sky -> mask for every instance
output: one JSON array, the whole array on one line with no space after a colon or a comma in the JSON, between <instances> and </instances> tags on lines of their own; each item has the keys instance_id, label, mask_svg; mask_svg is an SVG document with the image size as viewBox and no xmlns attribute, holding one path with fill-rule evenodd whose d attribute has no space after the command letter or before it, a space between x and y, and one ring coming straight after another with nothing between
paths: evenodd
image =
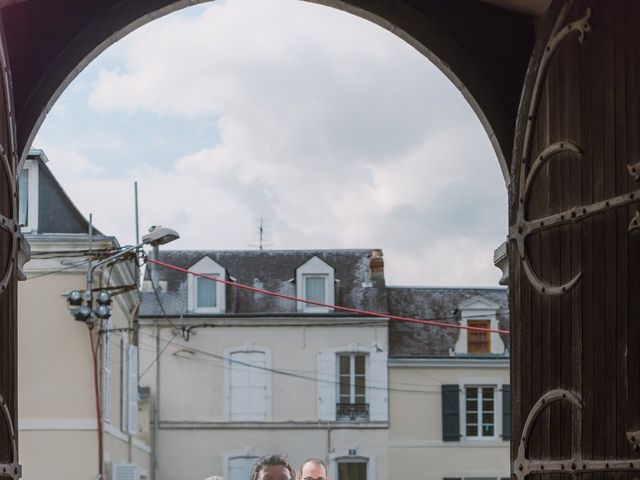
<instances>
[{"instance_id":1,"label":"sky","mask_svg":"<svg viewBox=\"0 0 640 480\"><path fill-rule=\"evenodd\" d=\"M493 265L493 252L507 235L507 193L496 155L476 115L456 87L418 51L388 31L359 17L324 6L293 0L227 0L193 6L149 23L110 47L77 76L50 111L32 146L46 151L49 166L78 208L104 233L117 236L122 245L135 243L134 181L138 181L141 235L153 224L175 228L182 236L167 249L258 249L260 218L266 227L265 249L383 248L387 284L399 285L494 286L501 274Z\"/></svg>"}]
</instances>

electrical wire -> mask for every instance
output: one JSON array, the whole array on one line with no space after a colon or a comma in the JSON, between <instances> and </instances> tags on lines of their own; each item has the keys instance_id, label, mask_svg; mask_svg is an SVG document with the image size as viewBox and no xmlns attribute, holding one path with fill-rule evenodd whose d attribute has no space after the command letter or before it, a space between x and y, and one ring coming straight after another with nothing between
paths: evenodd
<instances>
[{"instance_id":1,"label":"electrical wire","mask_svg":"<svg viewBox=\"0 0 640 480\"><path fill-rule=\"evenodd\" d=\"M86 264L90 262L90 260L82 260L84 261L77 262L64 267L57 270L45 272L40 274L31 276L27 276L27 280L30 280L62 272L82 265Z\"/></svg>"},{"instance_id":2,"label":"electrical wire","mask_svg":"<svg viewBox=\"0 0 640 480\"><path fill-rule=\"evenodd\" d=\"M175 346L182 347L188 350L210 357L217 359L229 364L235 364L253 368L275 374L314 382L318 382L328 384L337 385L341 382L329 379L325 379L299 374L288 371L256 365L227 357L193 347L189 345L172 343ZM371 390L382 390L391 392L415 394L441 394L440 390L421 390L379 386L370 386L365 387ZM160 339L166 343L161 352L162 354L172 342L177 335L176 334L169 340ZM180 358L193 361L211 364L214 363L182 356ZM155 340L154 336L141 332L141 334ZM215 365L222 368L231 368L224 365ZM150 365L145 371L149 371ZM147 343L146 346L151 347Z\"/></svg>"},{"instance_id":3,"label":"electrical wire","mask_svg":"<svg viewBox=\"0 0 640 480\"><path fill-rule=\"evenodd\" d=\"M169 269L203 278L230 286L258 293L289 300L332 309L349 313L388 319L403 322L416 323L438 327L472 331L504 334L507 335L511 333L507 330L446 323L432 320L427 320L388 314L323 303L311 300L299 298L294 296L270 291L228 280L225 280L204 274L195 272L188 269L157 260L146 256L146 261L163 267ZM163 312L166 317L166 312Z\"/></svg>"}]
</instances>

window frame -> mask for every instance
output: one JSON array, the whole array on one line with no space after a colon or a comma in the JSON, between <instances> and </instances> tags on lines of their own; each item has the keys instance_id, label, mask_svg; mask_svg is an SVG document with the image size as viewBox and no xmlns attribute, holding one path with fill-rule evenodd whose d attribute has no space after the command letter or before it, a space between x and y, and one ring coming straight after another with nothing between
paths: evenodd
<instances>
[{"instance_id":1,"label":"window frame","mask_svg":"<svg viewBox=\"0 0 640 480\"><path fill-rule=\"evenodd\" d=\"M366 480L376 480L376 458L373 451L366 449L357 448L355 456L350 451L350 449L344 448L336 448L334 452L330 454L329 463L329 478L335 479L339 479L339 463L366 463Z\"/></svg>"},{"instance_id":2,"label":"window frame","mask_svg":"<svg viewBox=\"0 0 640 480\"><path fill-rule=\"evenodd\" d=\"M298 298L307 300L306 278L322 277L325 281L324 286L324 299L320 302L330 306L335 304L335 269L317 256L314 256L296 269L296 294ZM304 313L328 313L334 310L330 307L320 306L297 301L297 311Z\"/></svg>"},{"instance_id":3,"label":"window frame","mask_svg":"<svg viewBox=\"0 0 640 480\"><path fill-rule=\"evenodd\" d=\"M459 409L460 415L459 419L460 423L460 441L467 442L502 442L501 434L502 432L502 414L503 410L502 401L502 391L503 383L500 379L479 378L474 379L462 379L459 383ZM467 436L467 413L466 392L467 388L493 388L493 436Z\"/></svg>"},{"instance_id":4,"label":"window frame","mask_svg":"<svg viewBox=\"0 0 640 480\"><path fill-rule=\"evenodd\" d=\"M270 349L265 347L261 347L254 345L244 345L241 347L226 349L224 355L229 368L225 368L225 396L224 415L227 422L236 423L270 422L272 418L272 376L270 371L272 358ZM232 356L237 353L259 353L264 354L265 364L265 413L264 418L259 420L253 419L232 418L232 394L231 390L232 376L232 366L231 362Z\"/></svg>"},{"instance_id":5,"label":"window frame","mask_svg":"<svg viewBox=\"0 0 640 480\"><path fill-rule=\"evenodd\" d=\"M369 383L370 368L369 363L370 360L368 352L336 352L336 377L336 421L370 421L370 414L369 410L370 406ZM341 393L342 385L342 381L341 360L344 356L349 358L349 402L342 402L342 397ZM355 401L358 395L356 392L357 378L360 374L356 373L356 357L362 358L364 370L362 376L364 383L363 389L364 393L364 398L362 402ZM355 419L353 415L349 419L347 415L339 415L339 406L344 404L353 406L358 405L364 406L365 413Z\"/></svg>"},{"instance_id":6,"label":"window frame","mask_svg":"<svg viewBox=\"0 0 640 480\"><path fill-rule=\"evenodd\" d=\"M226 293L225 284L223 283L205 279L201 276L190 274L187 281L188 312L194 314L213 314L226 312ZM226 279L226 269L209 257L205 256L189 267L189 270L199 274L220 279ZM215 284L216 292L216 307L202 307L198 306L198 294L197 289L198 283L198 279L202 279L205 281L209 281Z\"/></svg>"},{"instance_id":7,"label":"window frame","mask_svg":"<svg viewBox=\"0 0 640 480\"><path fill-rule=\"evenodd\" d=\"M39 166L37 160L27 159L24 164L18 176L18 182L15 189L19 189L20 182L19 177L25 169L28 173L27 185L27 223L21 227L21 232L26 233L37 231L38 222L39 186ZM19 199L23 193L25 193L18 191Z\"/></svg>"},{"instance_id":8,"label":"window frame","mask_svg":"<svg viewBox=\"0 0 640 480\"><path fill-rule=\"evenodd\" d=\"M499 328L497 316L500 305L482 296L478 295L464 301L459 304L457 309L460 315L460 325L464 327L470 326L467 323L472 320L489 320L491 329L495 330ZM494 331L489 333L489 352L469 353L468 348L468 330L463 328L460 331L454 347L454 354L485 356L488 355L503 355L506 351L505 345L499 334Z\"/></svg>"}]
</instances>

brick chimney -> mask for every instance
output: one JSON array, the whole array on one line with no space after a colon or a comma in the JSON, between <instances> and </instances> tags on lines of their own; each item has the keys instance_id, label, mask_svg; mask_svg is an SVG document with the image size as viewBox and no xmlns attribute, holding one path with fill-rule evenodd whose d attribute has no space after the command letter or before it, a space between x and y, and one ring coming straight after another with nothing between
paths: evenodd
<instances>
[{"instance_id":1,"label":"brick chimney","mask_svg":"<svg viewBox=\"0 0 640 480\"><path fill-rule=\"evenodd\" d=\"M370 278L372 282L377 281L384 281L384 263L383 254L381 249L373 249L369 260Z\"/></svg>"}]
</instances>

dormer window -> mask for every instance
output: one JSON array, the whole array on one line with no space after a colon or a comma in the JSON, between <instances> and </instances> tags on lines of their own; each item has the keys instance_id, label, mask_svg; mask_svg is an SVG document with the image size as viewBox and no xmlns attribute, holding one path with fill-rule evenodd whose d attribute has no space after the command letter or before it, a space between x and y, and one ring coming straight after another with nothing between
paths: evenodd
<instances>
[{"instance_id":1,"label":"dormer window","mask_svg":"<svg viewBox=\"0 0 640 480\"><path fill-rule=\"evenodd\" d=\"M486 298L480 296L476 296L460 303L458 309L460 316L460 322L462 326L486 329L498 329L497 312L501 306ZM455 347L455 354L468 354L472 355L493 354L504 354L505 350L504 343L498 333L493 332L461 329Z\"/></svg>"},{"instance_id":2,"label":"dormer window","mask_svg":"<svg viewBox=\"0 0 640 480\"><path fill-rule=\"evenodd\" d=\"M196 277L197 290L196 295L196 309L207 308L217 308L217 283L208 279L200 277Z\"/></svg>"},{"instance_id":3,"label":"dormer window","mask_svg":"<svg viewBox=\"0 0 640 480\"><path fill-rule=\"evenodd\" d=\"M38 162L32 159L27 159L19 175L18 190L19 199L18 212L18 219L23 232L31 232L37 230L38 216Z\"/></svg>"},{"instance_id":4,"label":"dormer window","mask_svg":"<svg viewBox=\"0 0 640 480\"><path fill-rule=\"evenodd\" d=\"M225 284L210 279L193 275L189 275L188 282L188 304L190 313L224 313L226 309L225 294ZM189 270L211 277L224 280L226 276L226 269L209 257L204 257L189 268Z\"/></svg>"},{"instance_id":5,"label":"dormer window","mask_svg":"<svg viewBox=\"0 0 640 480\"><path fill-rule=\"evenodd\" d=\"M467 353L473 354L482 353L491 353L491 340L489 332L469 330L467 333ZM490 327L490 320L473 320L469 319L466 324L470 327L489 329Z\"/></svg>"},{"instance_id":6,"label":"dormer window","mask_svg":"<svg viewBox=\"0 0 640 480\"><path fill-rule=\"evenodd\" d=\"M303 299L324 304L333 305L335 301L334 276L334 268L319 258L313 257L297 269L296 274L297 296ZM332 311L330 307L325 307L303 302L298 302L297 311L311 313L324 313Z\"/></svg>"},{"instance_id":7,"label":"dormer window","mask_svg":"<svg viewBox=\"0 0 640 480\"><path fill-rule=\"evenodd\" d=\"M304 299L321 303L326 303L327 278L326 275L312 275L303 275L304 281L304 293L303 297Z\"/></svg>"}]
</instances>

